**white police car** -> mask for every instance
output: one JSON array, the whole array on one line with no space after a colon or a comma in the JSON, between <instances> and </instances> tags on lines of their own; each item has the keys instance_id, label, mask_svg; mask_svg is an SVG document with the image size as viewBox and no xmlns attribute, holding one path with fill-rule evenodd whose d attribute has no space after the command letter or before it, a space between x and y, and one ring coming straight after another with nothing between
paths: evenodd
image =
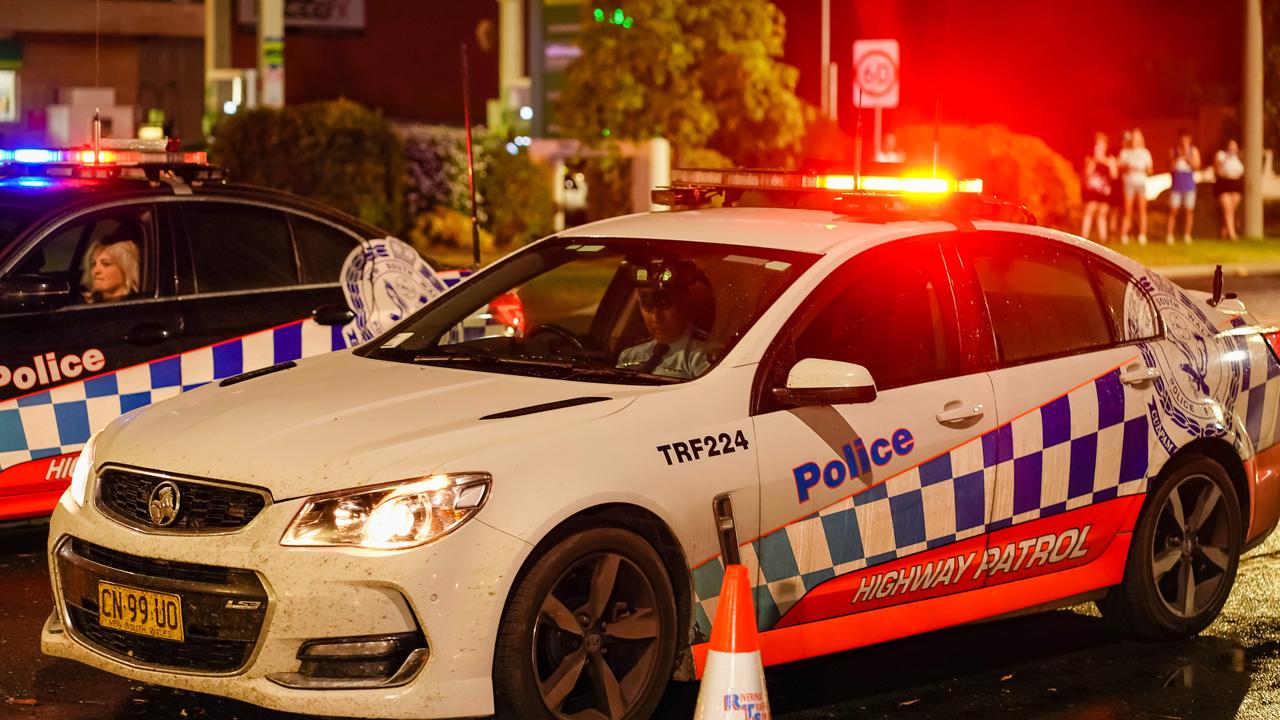
<instances>
[{"instance_id":1,"label":"white police car","mask_svg":"<svg viewBox=\"0 0 1280 720\"><path fill-rule=\"evenodd\" d=\"M677 173L677 185L656 195L687 210L620 217L551 236L492 265L369 344L206 386L118 420L89 442L51 522L49 547L56 606L42 633L43 650L141 681L213 693L294 712L383 717L647 717L671 677L690 678L700 669L726 557L751 571L765 663L782 663L1020 611L1096 600L1110 623L1156 639L1193 635L1214 620L1230 592L1241 551L1271 533L1280 514L1279 366L1268 340L1238 302L1185 291L1131 261L1072 235L996 218L1010 208L938 181L709 171ZM461 339L450 328L513 288L521 295L529 327L520 335Z\"/></svg>"},{"instance_id":2,"label":"white police car","mask_svg":"<svg viewBox=\"0 0 1280 720\"><path fill-rule=\"evenodd\" d=\"M74 458L89 435L123 413L209 382L283 361L350 346L367 330L368 312L349 312L350 287L372 286L374 268L427 268L381 231L333 209L291 194L230 182L199 153L168 152L164 142L105 143L116 149L71 151L40 149L0 150L0 522L48 515L69 482ZM359 282L339 282L345 262L358 248L369 255L347 265ZM459 280L456 270L437 279L448 284ZM399 249L400 262L386 251ZM396 306L381 296L384 309Z\"/></svg>"}]
</instances>

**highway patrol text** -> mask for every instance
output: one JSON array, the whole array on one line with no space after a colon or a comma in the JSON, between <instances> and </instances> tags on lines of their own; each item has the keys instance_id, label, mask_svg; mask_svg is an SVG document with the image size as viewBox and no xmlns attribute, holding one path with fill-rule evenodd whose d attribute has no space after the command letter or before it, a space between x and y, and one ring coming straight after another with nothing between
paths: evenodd
<instances>
[{"instance_id":1,"label":"highway patrol text","mask_svg":"<svg viewBox=\"0 0 1280 720\"><path fill-rule=\"evenodd\" d=\"M1084 546L1091 524L1078 528L1071 528L1059 533L1045 535L1007 543L1002 547L988 547L971 579L976 581L984 575L992 577L998 574L1009 574L1042 566L1085 557L1088 551ZM974 551L964 555L958 555L863 577L851 603L882 599L895 595L919 591L960 582L976 559L978 552Z\"/></svg>"}]
</instances>

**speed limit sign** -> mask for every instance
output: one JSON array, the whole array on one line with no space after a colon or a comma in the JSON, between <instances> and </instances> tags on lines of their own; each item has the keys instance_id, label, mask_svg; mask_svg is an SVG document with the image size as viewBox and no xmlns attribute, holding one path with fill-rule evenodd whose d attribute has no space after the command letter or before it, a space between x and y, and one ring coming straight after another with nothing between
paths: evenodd
<instances>
[{"instance_id":1,"label":"speed limit sign","mask_svg":"<svg viewBox=\"0 0 1280 720\"><path fill-rule=\"evenodd\" d=\"M899 103L900 75L899 62L899 45L896 39L856 40L853 45L854 88L853 99L856 105L861 92L861 108L896 108Z\"/></svg>"}]
</instances>

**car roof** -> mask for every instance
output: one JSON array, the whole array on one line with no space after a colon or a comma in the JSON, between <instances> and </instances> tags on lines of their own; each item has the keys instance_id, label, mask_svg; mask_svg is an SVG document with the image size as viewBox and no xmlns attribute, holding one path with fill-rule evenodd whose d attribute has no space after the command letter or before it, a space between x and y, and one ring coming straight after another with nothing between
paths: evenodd
<instances>
[{"instance_id":1,"label":"car roof","mask_svg":"<svg viewBox=\"0 0 1280 720\"><path fill-rule=\"evenodd\" d=\"M863 239L870 241L889 232L915 227L922 232L934 232L955 226L933 221L868 222L853 220L827 210L763 207L722 207L675 211L660 211L623 216L576 227L560 233L559 237L619 237L719 243L824 254L850 240Z\"/></svg>"},{"instance_id":2,"label":"car roof","mask_svg":"<svg viewBox=\"0 0 1280 720\"><path fill-rule=\"evenodd\" d=\"M29 208L41 215L74 206L102 203L147 197L172 197L178 194L168 185L139 179L109 178L83 178L27 176L0 178L0 206ZM334 221L371 238L386 236L386 232L327 205L287 192L248 184L224 181L193 182L190 197L247 200L304 211Z\"/></svg>"}]
</instances>

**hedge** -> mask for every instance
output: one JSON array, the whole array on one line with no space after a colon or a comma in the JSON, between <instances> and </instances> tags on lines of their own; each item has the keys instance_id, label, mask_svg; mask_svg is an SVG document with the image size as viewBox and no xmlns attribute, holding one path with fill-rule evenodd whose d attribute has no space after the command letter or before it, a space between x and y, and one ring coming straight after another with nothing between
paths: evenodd
<instances>
[{"instance_id":1,"label":"hedge","mask_svg":"<svg viewBox=\"0 0 1280 720\"><path fill-rule=\"evenodd\" d=\"M211 161L226 168L233 179L292 192L334 206L370 224L396 232L404 226L405 155L403 146L390 124L379 114L347 99L290 106L279 109L262 108L245 111L224 120L217 129L211 152Z\"/></svg>"}]
</instances>

